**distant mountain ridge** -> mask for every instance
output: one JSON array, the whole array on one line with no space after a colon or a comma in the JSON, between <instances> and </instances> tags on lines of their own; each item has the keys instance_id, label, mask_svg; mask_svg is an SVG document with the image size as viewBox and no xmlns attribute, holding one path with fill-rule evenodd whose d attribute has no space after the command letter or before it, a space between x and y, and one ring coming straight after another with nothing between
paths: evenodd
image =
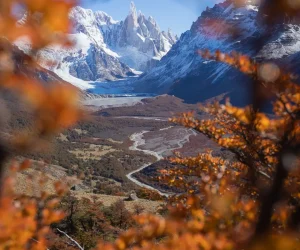
<instances>
[{"instance_id":1,"label":"distant mountain ridge","mask_svg":"<svg viewBox=\"0 0 300 250\"><path fill-rule=\"evenodd\" d=\"M193 24L190 30L182 34L180 38L167 54L155 67L141 76L136 83L136 91L162 93L172 94L187 101L192 103L206 100L221 95L229 95L234 102L242 105L247 102L247 96L249 89L249 78L231 67L225 64L201 58L195 51L200 50L207 49L213 52L218 49L225 53L236 51L250 56L259 60L274 60L279 63L289 61L293 72L300 73L296 59L299 59L300 49L300 26L294 23L288 22L276 25L269 36L265 39L261 50L258 53L253 46L253 42L262 37L264 30L260 25L258 19L259 2L255 0L246 0L238 4L233 0L227 0L222 3L218 4L211 8L207 8ZM234 33L231 31L239 31Z\"/></svg>"},{"instance_id":2,"label":"distant mountain ridge","mask_svg":"<svg viewBox=\"0 0 300 250\"><path fill-rule=\"evenodd\" d=\"M37 56L42 66L58 75L64 80L69 82L82 89L86 89L92 87L90 83L100 81L111 81L136 75L140 71L146 71L155 65L169 50L178 38L170 32L161 32L155 20L151 17L147 19L140 11L139 15L134 4L132 1L130 11L125 21L116 21L110 16L104 12L85 9L79 6L73 8L70 12L69 16L74 25L73 33L69 35L70 39L74 42L75 46L71 48L64 48L57 46L51 46L39 52ZM25 39L16 42L16 45L26 53L30 53L30 43ZM26 21L26 16L19 22L21 23Z\"/></svg>"}]
</instances>

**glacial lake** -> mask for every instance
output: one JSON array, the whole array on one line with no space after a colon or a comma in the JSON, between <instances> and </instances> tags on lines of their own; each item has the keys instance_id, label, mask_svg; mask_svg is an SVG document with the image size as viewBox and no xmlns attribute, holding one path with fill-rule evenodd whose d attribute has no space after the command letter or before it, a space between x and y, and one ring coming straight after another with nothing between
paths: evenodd
<instances>
[{"instance_id":1,"label":"glacial lake","mask_svg":"<svg viewBox=\"0 0 300 250\"><path fill-rule=\"evenodd\" d=\"M142 99L149 98L157 96L156 94L150 93L134 93L131 81L127 79L123 80L110 82L104 82L94 83L94 88L89 89L86 91L92 94L102 95L98 98L93 98L84 102L84 104L90 106L94 106L102 108L115 107L127 106L131 106L141 102Z\"/></svg>"},{"instance_id":2,"label":"glacial lake","mask_svg":"<svg viewBox=\"0 0 300 250\"><path fill-rule=\"evenodd\" d=\"M148 96L146 97L156 96L155 94L151 93L138 93L134 92L133 83L132 85L133 79L131 78L127 78L129 79L122 79L117 81L113 81L101 82L91 83L94 87L87 90L87 92L94 94L103 95L109 95L126 97L126 96L130 97L131 96Z\"/></svg>"}]
</instances>

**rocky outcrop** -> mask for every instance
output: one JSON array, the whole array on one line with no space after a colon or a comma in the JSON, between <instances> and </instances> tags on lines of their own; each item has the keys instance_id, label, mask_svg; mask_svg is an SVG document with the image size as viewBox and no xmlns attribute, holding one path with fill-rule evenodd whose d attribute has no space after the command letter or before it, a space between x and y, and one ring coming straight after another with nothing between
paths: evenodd
<instances>
[{"instance_id":1,"label":"rocky outcrop","mask_svg":"<svg viewBox=\"0 0 300 250\"><path fill-rule=\"evenodd\" d=\"M88 81L92 81L111 80L111 81L129 76L133 76L134 74L127 65L124 64L114 57L112 57L100 50L93 44L89 49L88 54L85 58L81 59L75 58L71 58L71 60L74 60L69 69L71 75L80 79Z\"/></svg>"},{"instance_id":2,"label":"rocky outcrop","mask_svg":"<svg viewBox=\"0 0 300 250\"><path fill-rule=\"evenodd\" d=\"M137 201L138 199L138 198L135 191L131 191L127 199L125 200L128 201Z\"/></svg>"}]
</instances>

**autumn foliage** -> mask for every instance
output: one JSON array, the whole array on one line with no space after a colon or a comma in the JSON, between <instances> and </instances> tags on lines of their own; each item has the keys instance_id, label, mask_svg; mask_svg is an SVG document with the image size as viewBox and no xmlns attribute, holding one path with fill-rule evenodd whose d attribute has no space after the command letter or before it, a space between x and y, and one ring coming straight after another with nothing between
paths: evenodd
<instances>
[{"instance_id":1,"label":"autumn foliage","mask_svg":"<svg viewBox=\"0 0 300 250\"><path fill-rule=\"evenodd\" d=\"M235 156L231 159L214 156L212 151L193 157L183 157L178 154L169 160L179 166L168 170L162 170L160 180L178 188L183 191L181 194L170 198L169 213L166 219L151 215L143 215L136 218L139 227L126 232L112 245L100 245L98 249L296 249L300 248L299 242L300 204L300 179L299 158L300 126L300 87L294 83L292 76L280 71L279 67L272 63L258 64L247 57L236 53L229 55L217 51L214 55L206 51L200 53L203 57L229 64L253 78L256 84L258 81L268 94L262 98L267 102L272 94L273 114L268 115L253 107L254 105L242 108L232 106L228 100L225 104L214 103L200 107L201 111L207 114L208 119L198 119L192 111L170 120L193 129L207 136L229 151Z\"/></svg>"},{"instance_id":2,"label":"autumn foliage","mask_svg":"<svg viewBox=\"0 0 300 250\"><path fill-rule=\"evenodd\" d=\"M151 215L143 215L136 218L139 227L122 234L115 244L104 245L100 244L99 249L281 249L299 249L300 193L299 145L300 141L300 88L294 81L294 76L284 72L274 63L257 63L246 56L237 53L225 54L218 51L212 54L208 51L199 51L200 56L210 60L226 63L236 68L253 79L253 86L258 91L254 92L253 104L243 108L232 106L228 99L225 104L215 103L199 107L208 119L199 119L193 112L185 113L178 117L172 118L171 121L193 129L205 135L216 142L222 147L232 153L232 159L214 156L212 151L192 157L183 157L179 154L169 160L179 167L161 171L160 181L165 182L182 190L182 194L169 198L169 213L167 217L163 218ZM272 114L262 113L264 102L272 102L273 110Z\"/></svg>"},{"instance_id":3,"label":"autumn foliage","mask_svg":"<svg viewBox=\"0 0 300 250\"><path fill-rule=\"evenodd\" d=\"M0 162L1 184L0 209L0 249L46 249L48 244L46 238L50 231L50 225L62 219L65 215L56 209L61 196L66 192L66 186L62 183L56 182L55 187L57 193L56 198L50 198L48 194L42 192L40 199L15 196L14 191L17 171L22 171L30 167L30 163L27 159L22 163L12 162L10 170L4 171L5 161L11 157L13 152L27 152L37 148L44 148L45 140L54 135L62 129L74 124L82 114L81 110L77 107L78 95L77 90L61 83L54 83L50 86L46 86L33 77L22 74L18 69L18 63L22 60L28 69L34 70L39 66L34 56L38 51L48 45L56 43L69 46L65 33L70 30L71 26L68 17L69 10L73 5L73 1L47 0L0 0L0 7L0 59L1 63L0 78L0 88L12 92L29 105L32 110L34 128L24 131L14 131L9 141L2 140L0 148L1 156ZM15 49L13 42L25 35L31 42L31 53L15 61ZM16 13L16 9L26 14L26 21L19 22L20 18ZM40 185L44 185L45 181L41 178Z\"/></svg>"},{"instance_id":4,"label":"autumn foliage","mask_svg":"<svg viewBox=\"0 0 300 250\"><path fill-rule=\"evenodd\" d=\"M149 249L169 250L196 249L300 249L300 169L299 165L300 139L300 88L292 75L281 70L274 62L258 63L243 55L237 53L227 54L220 52L199 51L199 55L207 59L229 64L253 79L254 96L252 104L244 108L232 106L229 99L224 103L213 103L199 107L201 112L207 114L208 119L200 119L193 111L171 119L171 122L183 125L205 135L216 142L223 148L231 152L233 157L227 158L209 152L190 157L185 157L177 154L169 160L178 166L161 172L160 181L176 187L183 192L169 198L167 215L165 217L142 213L139 207L133 223L122 203L115 204L105 213L109 216L111 211L116 211L109 224L103 212L98 210L100 203L88 201L88 209L83 213L76 210L77 200L61 200L67 189L65 183L57 182L55 186L57 196L51 197L46 193L41 193L40 199L17 196L14 192L15 178L16 173L30 167L30 162L12 163L9 172L4 175L4 163L11 155L2 142L0 149L1 184L0 203L0 249L47 249L47 247L67 247L59 238L52 235L51 224L60 222L72 226L74 213L80 229L75 236L92 247L101 235L97 250ZM20 74L14 67L12 42L25 35L30 39L32 46L31 54L26 56L26 66L33 68L37 67L35 53L46 46L58 43L65 46L71 46L65 35L71 28L68 17L68 11L75 3L71 1L55 0L0 0L0 31L2 39L0 54L1 66L5 60L7 67L1 67L0 78L0 86L15 93L29 104L34 114L34 130L30 134L15 130L15 135L9 147L16 152L30 151L40 146L44 139L51 137L62 129L72 125L82 116L82 111L77 107L78 95L76 90L63 84L54 84L50 87L43 85L34 78ZM109 230L113 230L111 224L125 230L114 243L107 243L105 236ZM26 10L26 21L21 24L14 12L16 8ZM264 113L262 107L265 102L272 103L273 109L271 114ZM61 212L56 206L63 203L66 213ZM81 249L82 247L73 242L72 249ZM45 183L41 178L40 185Z\"/></svg>"}]
</instances>

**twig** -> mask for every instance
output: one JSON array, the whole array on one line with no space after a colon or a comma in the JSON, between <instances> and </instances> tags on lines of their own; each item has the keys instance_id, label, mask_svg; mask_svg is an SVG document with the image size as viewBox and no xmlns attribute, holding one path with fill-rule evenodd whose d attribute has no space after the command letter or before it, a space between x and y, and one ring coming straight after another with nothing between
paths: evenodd
<instances>
[{"instance_id":1,"label":"twig","mask_svg":"<svg viewBox=\"0 0 300 250\"><path fill-rule=\"evenodd\" d=\"M58 228L56 228L57 231L64 235L72 242L81 250L84 250L84 248L80 246L80 244L66 233Z\"/></svg>"},{"instance_id":2,"label":"twig","mask_svg":"<svg viewBox=\"0 0 300 250\"><path fill-rule=\"evenodd\" d=\"M37 243L39 243L39 241L33 238L31 238L31 240ZM51 250L48 248L46 248L46 250Z\"/></svg>"},{"instance_id":3,"label":"twig","mask_svg":"<svg viewBox=\"0 0 300 250\"><path fill-rule=\"evenodd\" d=\"M262 175L271 180L272 179L271 176L266 173L262 171L258 171L258 173Z\"/></svg>"}]
</instances>

